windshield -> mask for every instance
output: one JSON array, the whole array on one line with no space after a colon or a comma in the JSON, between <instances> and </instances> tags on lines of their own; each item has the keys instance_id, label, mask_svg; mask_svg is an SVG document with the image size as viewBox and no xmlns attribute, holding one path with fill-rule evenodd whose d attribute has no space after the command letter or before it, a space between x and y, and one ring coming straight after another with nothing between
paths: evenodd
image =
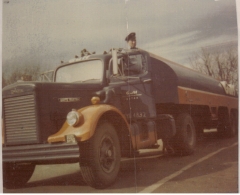
<instances>
[{"instance_id":1,"label":"windshield","mask_svg":"<svg viewBox=\"0 0 240 195\"><path fill-rule=\"evenodd\" d=\"M70 82L68 83L77 82L100 82L102 81L103 73L103 65L101 61L99 60L92 60L90 61L86 61L64 66L58 69L56 73L56 82Z\"/></svg>"}]
</instances>

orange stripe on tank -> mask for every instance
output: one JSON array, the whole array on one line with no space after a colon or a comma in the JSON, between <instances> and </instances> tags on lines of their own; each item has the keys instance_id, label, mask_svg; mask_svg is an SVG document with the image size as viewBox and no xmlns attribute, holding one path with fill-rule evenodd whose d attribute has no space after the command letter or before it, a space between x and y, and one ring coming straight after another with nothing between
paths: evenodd
<instances>
[{"instance_id":1,"label":"orange stripe on tank","mask_svg":"<svg viewBox=\"0 0 240 195\"><path fill-rule=\"evenodd\" d=\"M238 99L237 97L233 97L222 95L217 94L203 91L199 90L192 89L183 87L178 87L178 92L179 104L183 104L200 105L206 105L210 107L221 107L219 106L227 107L230 109L228 110L235 108L233 109L238 109Z\"/></svg>"}]
</instances>

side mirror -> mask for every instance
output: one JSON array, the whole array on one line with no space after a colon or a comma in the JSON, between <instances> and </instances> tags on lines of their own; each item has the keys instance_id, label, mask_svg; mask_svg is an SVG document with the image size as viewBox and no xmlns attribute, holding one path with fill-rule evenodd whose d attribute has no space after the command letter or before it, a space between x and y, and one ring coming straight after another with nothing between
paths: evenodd
<instances>
[{"instance_id":1,"label":"side mirror","mask_svg":"<svg viewBox=\"0 0 240 195\"><path fill-rule=\"evenodd\" d=\"M113 65L113 75L117 75L118 73L118 69L117 54L117 50L116 49L112 49L112 53Z\"/></svg>"}]
</instances>

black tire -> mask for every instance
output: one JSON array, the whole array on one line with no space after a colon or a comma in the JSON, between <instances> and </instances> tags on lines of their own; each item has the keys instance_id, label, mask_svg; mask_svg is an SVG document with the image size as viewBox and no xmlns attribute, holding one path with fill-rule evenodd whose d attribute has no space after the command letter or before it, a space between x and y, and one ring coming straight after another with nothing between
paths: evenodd
<instances>
[{"instance_id":1,"label":"black tire","mask_svg":"<svg viewBox=\"0 0 240 195\"><path fill-rule=\"evenodd\" d=\"M181 113L183 114L179 114L176 120L176 130L177 130L176 134L172 140L171 143L172 147L173 146L175 154L183 156L184 155L189 155L193 153L195 149L196 145L196 132L194 124L192 119L190 115L186 113Z\"/></svg>"},{"instance_id":2,"label":"black tire","mask_svg":"<svg viewBox=\"0 0 240 195\"><path fill-rule=\"evenodd\" d=\"M238 133L238 124L237 124L238 122L236 117L234 116L236 115L231 114L230 117L230 122L227 115L222 119L220 119L219 126L218 124L217 130L219 137L220 137L227 138L225 137L230 138L236 136Z\"/></svg>"},{"instance_id":3,"label":"black tire","mask_svg":"<svg viewBox=\"0 0 240 195\"><path fill-rule=\"evenodd\" d=\"M197 140L202 140L204 137L204 128L202 124L197 124L195 123L196 136Z\"/></svg>"},{"instance_id":4,"label":"black tire","mask_svg":"<svg viewBox=\"0 0 240 195\"><path fill-rule=\"evenodd\" d=\"M28 181L31 177L33 173L35 168L35 164L25 164L7 163L3 163L3 185L5 188L12 189L20 188L24 186Z\"/></svg>"},{"instance_id":5,"label":"black tire","mask_svg":"<svg viewBox=\"0 0 240 195\"><path fill-rule=\"evenodd\" d=\"M83 178L87 184L95 188L105 188L112 184L116 180L120 167L120 161L121 157L120 150L120 146L118 137L114 127L109 123L105 122L98 125L98 126L93 137L89 141L85 143L80 143L80 166Z\"/></svg>"},{"instance_id":6,"label":"black tire","mask_svg":"<svg viewBox=\"0 0 240 195\"><path fill-rule=\"evenodd\" d=\"M232 138L230 137L235 137L237 134L238 129L237 128L237 118L232 114L231 113L230 120L229 129L227 130L226 135L227 137Z\"/></svg>"},{"instance_id":7,"label":"black tire","mask_svg":"<svg viewBox=\"0 0 240 195\"><path fill-rule=\"evenodd\" d=\"M217 128L217 133L218 137L222 138L225 137L226 137L226 133L228 128L227 125L223 124L219 124Z\"/></svg>"}]
</instances>

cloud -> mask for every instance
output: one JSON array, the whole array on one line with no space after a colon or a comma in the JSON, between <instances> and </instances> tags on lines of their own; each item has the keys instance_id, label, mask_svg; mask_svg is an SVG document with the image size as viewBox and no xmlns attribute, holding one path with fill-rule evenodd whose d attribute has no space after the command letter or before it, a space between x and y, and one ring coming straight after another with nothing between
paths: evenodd
<instances>
[{"instance_id":1,"label":"cloud","mask_svg":"<svg viewBox=\"0 0 240 195\"><path fill-rule=\"evenodd\" d=\"M156 54L174 61L187 65L188 63L188 58L195 52L199 51L201 47L206 47L223 43L223 45L227 44L230 42L236 42L238 39L237 31L236 10L235 1L223 1L219 2L207 1L195 1L188 2L188 6L184 6L188 1L181 1L180 5L180 1L176 1L177 6L169 11L173 16L166 12L165 13L161 13L163 18L170 18L163 21L159 20L159 24L165 24L158 28L149 23L149 29L146 33L146 40L140 45L143 49L148 50ZM168 5L172 5L173 2L171 1ZM152 17L151 13L148 17ZM196 6L192 3L195 2ZM152 33L151 31L156 31Z\"/></svg>"},{"instance_id":2,"label":"cloud","mask_svg":"<svg viewBox=\"0 0 240 195\"><path fill-rule=\"evenodd\" d=\"M7 4L3 4L3 64L19 63L23 59L43 65L57 64L62 60L67 60L80 52L83 48L100 53L113 47L127 47L124 39L129 32L137 32L137 37L138 47L152 51L165 55L171 59L176 59L182 62L190 51L207 44L214 44L217 42L223 42L228 40L237 39L237 30L235 4L234 0L223 1L203 0L199 1L187 0L130 0L127 1L123 0L58 0L34 0L12 0Z\"/></svg>"},{"instance_id":3,"label":"cloud","mask_svg":"<svg viewBox=\"0 0 240 195\"><path fill-rule=\"evenodd\" d=\"M190 40L193 40L195 36L199 34L199 31L194 31L192 32L188 32L183 34L179 34L161 39L160 40L148 43L142 46L148 48L150 49L160 47L165 47L171 45L181 45Z\"/></svg>"},{"instance_id":4,"label":"cloud","mask_svg":"<svg viewBox=\"0 0 240 195\"><path fill-rule=\"evenodd\" d=\"M40 61L42 57L46 63L58 63L62 58L66 61L69 57L79 53L84 47L92 51L102 52L112 47L116 37L124 44L123 38L126 33L126 29L124 16L122 12L123 7L121 7L123 3L119 1L103 1L99 2L68 0L58 0L58 2L52 0L44 1L30 1L32 0L16 1L12 0L10 4L4 5L3 44L4 49L3 60L15 60L22 56L24 58L32 58L29 56L34 56L34 60ZM117 45L122 46L119 40ZM109 12L104 10L112 10Z\"/></svg>"},{"instance_id":5,"label":"cloud","mask_svg":"<svg viewBox=\"0 0 240 195\"><path fill-rule=\"evenodd\" d=\"M205 32L205 36L209 36L222 33L229 33L228 29L236 28L236 6L234 0L216 2L209 0L194 1L192 0L171 0L167 1L163 0L155 1L143 1L139 0L137 5L135 1L131 1L128 6L129 29L136 29L140 32L141 38L145 39L143 43L147 42L151 42L167 36L185 33L193 31L200 31Z\"/></svg>"},{"instance_id":6,"label":"cloud","mask_svg":"<svg viewBox=\"0 0 240 195\"><path fill-rule=\"evenodd\" d=\"M211 37L203 39L198 39L201 33L200 31L194 31L192 32L186 33L178 35L166 37L165 39L161 39L154 42L148 43L142 46L142 48L151 52L155 54L176 62L184 65L189 66L189 59L194 53L199 52L202 47L218 47L218 45L221 45L221 47L227 46L230 44L236 44L237 40L237 36L234 37L229 35L225 35L213 37Z\"/></svg>"}]
</instances>

